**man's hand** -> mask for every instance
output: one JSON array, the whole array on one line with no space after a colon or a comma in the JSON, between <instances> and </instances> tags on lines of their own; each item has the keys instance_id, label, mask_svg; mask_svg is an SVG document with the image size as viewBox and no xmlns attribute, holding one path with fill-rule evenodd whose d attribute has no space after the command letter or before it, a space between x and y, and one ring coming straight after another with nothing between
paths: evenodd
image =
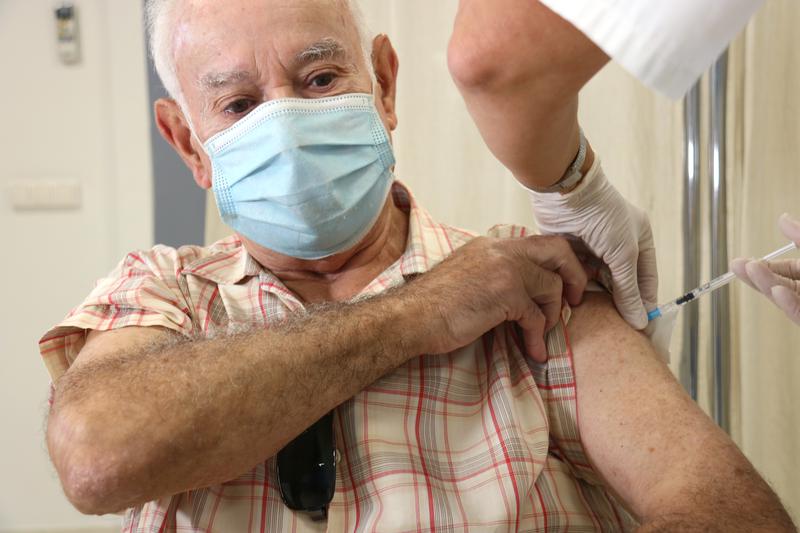
<instances>
[{"instance_id":1,"label":"man's hand","mask_svg":"<svg viewBox=\"0 0 800 533\"><path fill-rule=\"evenodd\" d=\"M492 328L506 321L516 321L524 331L526 346L530 356L543 363L547 357L544 334L558 322L564 298L572 305L580 304L587 281L587 275L566 240L558 237L536 236L516 239L500 239L478 238L461 248L441 264L408 287L414 296L435 306L439 321L432 322L434 330L430 338L434 342L427 351L434 353L447 353L470 343Z\"/></svg>"},{"instance_id":2,"label":"man's hand","mask_svg":"<svg viewBox=\"0 0 800 533\"><path fill-rule=\"evenodd\" d=\"M597 160L580 186L575 190L564 195L557 193L531 193L535 217L541 232L547 234L570 234L581 239L597 257L609 266L613 279L613 294L616 307L626 321L635 328L641 330L648 325L645 305L657 305L658 277L655 246L649 220L645 212L627 202L606 178Z\"/></svg>"},{"instance_id":3,"label":"man's hand","mask_svg":"<svg viewBox=\"0 0 800 533\"><path fill-rule=\"evenodd\" d=\"M767 262L738 258L731 263L731 267L738 277L753 288L760 291L785 313L794 322L800 326L800 259L789 259ZM800 222L792 218L788 214L784 214L779 220L779 227L786 237L800 246Z\"/></svg>"}]
</instances>

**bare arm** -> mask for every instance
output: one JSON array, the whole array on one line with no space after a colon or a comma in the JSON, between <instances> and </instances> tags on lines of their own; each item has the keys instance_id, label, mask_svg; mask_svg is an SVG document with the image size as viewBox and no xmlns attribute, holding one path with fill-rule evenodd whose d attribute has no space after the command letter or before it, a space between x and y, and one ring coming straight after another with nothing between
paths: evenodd
<instances>
[{"instance_id":1,"label":"bare arm","mask_svg":"<svg viewBox=\"0 0 800 533\"><path fill-rule=\"evenodd\" d=\"M534 237L511 240L475 239L435 269L402 288L370 300L318 310L286 326L209 340L181 340L154 328L133 328L91 335L75 363L58 382L48 425L48 448L68 497L80 511L96 514L112 512L161 497L232 480L274 454L316 420L388 372L419 354L448 352L465 345L505 320L518 321L526 332L529 350L534 357L542 349L544 328L556 323L562 300L562 276L569 301L578 303L587 277L564 239Z\"/></svg>"},{"instance_id":2,"label":"bare arm","mask_svg":"<svg viewBox=\"0 0 800 533\"><path fill-rule=\"evenodd\" d=\"M512 171L518 180L529 187L543 187L557 182L575 158L579 142L579 131L577 118L578 93L585 83L608 62L608 56L578 30L536 0L460 0L458 13L448 52L450 70L485 141L497 158ZM593 156L590 152L585 169L590 168Z\"/></svg>"},{"instance_id":3,"label":"bare arm","mask_svg":"<svg viewBox=\"0 0 800 533\"><path fill-rule=\"evenodd\" d=\"M360 306L338 306L305 318L288 328L254 332L210 340L187 341L150 328L130 328L91 335L75 364L58 382L48 429L48 442L53 460L62 477L68 497L81 511L99 514L118 510L159 497L230 480L265 460L324 414L423 348L401 332L409 330L391 300Z\"/></svg>"},{"instance_id":4,"label":"bare arm","mask_svg":"<svg viewBox=\"0 0 800 533\"><path fill-rule=\"evenodd\" d=\"M777 497L735 445L688 397L664 364L660 362L646 338L626 325L614 310L608 296L590 295L583 306L577 308L569 328L578 387L579 425L584 446L592 463L607 483L639 518L642 531L796 531Z\"/></svg>"}]
</instances>

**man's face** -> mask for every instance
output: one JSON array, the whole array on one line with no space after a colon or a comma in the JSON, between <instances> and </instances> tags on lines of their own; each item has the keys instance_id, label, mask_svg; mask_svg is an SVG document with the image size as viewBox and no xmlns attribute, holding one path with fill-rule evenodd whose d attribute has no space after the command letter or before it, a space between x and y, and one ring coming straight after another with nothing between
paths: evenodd
<instances>
[{"instance_id":1,"label":"man's face","mask_svg":"<svg viewBox=\"0 0 800 533\"><path fill-rule=\"evenodd\" d=\"M373 89L367 64L363 55L357 30L351 15L343 0L187 0L178 6L178 19L174 39L175 64L186 107L199 137L203 141L232 125L263 102L280 98L319 98L354 92L371 93Z\"/></svg>"}]
</instances>

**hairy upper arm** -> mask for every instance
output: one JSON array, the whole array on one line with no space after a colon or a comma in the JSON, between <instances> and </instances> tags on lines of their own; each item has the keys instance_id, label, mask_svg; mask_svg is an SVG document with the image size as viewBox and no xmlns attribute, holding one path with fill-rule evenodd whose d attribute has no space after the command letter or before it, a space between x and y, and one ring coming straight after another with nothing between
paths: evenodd
<instances>
[{"instance_id":1,"label":"hairy upper arm","mask_svg":"<svg viewBox=\"0 0 800 533\"><path fill-rule=\"evenodd\" d=\"M656 355L649 341L641 334L633 330L620 318L607 295L588 294L584 305L576 308L568 329L573 353L577 384L578 422L583 445L592 464L609 486L643 522L667 515L692 516L704 509L715 509L719 515L711 517L717 525L724 513L745 510L754 517L765 519L758 511L781 514L782 508L777 498L730 439L695 404Z\"/></svg>"}]
</instances>

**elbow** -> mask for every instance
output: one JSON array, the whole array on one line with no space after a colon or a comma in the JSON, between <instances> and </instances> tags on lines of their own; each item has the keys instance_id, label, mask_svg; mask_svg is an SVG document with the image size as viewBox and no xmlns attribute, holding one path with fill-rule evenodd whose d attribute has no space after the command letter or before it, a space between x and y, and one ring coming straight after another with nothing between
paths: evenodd
<instances>
[{"instance_id":1,"label":"elbow","mask_svg":"<svg viewBox=\"0 0 800 533\"><path fill-rule=\"evenodd\" d=\"M449 42L447 52L447 63L450 74L459 89L469 91L494 90L501 88L506 83L510 83L513 79L512 66L503 64L498 60L500 53L496 45L487 39L480 39L478 35L461 30L457 27Z\"/></svg>"},{"instance_id":2,"label":"elbow","mask_svg":"<svg viewBox=\"0 0 800 533\"><path fill-rule=\"evenodd\" d=\"M120 511L119 506L113 505L107 485L103 478L102 474L98 473L91 465L82 465L74 464L69 466L63 471L59 471L59 475L65 496L75 509L86 515L103 515Z\"/></svg>"},{"instance_id":3,"label":"elbow","mask_svg":"<svg viewBox=\"0 0 800 533\"><path fill-rule=\"evenodd\" d=\"M543 46L515 37L515 31L509 30L504 26L470 22L479 19L483 14L475 14L456 23L447 48L447 63L450 74L457 86L463 91L498 92L510 90L518 90L523 86L526 91L540 89L539 85L552 76L555 65L555 59Z\"/></svg>"},{"instance_id":4,"label":"elbow","mask_svg":"<svg viewBox=\"0 0 800 533\"><path fill-rule=\"evenodd\" d=\"M119 465L114 464L114 454L103 452L102 442L92 437L93 431L89 424L77 417L60 412L51 414L47 429L47 443L50 456L59 477L65 496L78 511L87 515L100 515L117 512L125 508L121 503L118 494L119 482L121 478Z\"/></svg>"}]
</instances>

